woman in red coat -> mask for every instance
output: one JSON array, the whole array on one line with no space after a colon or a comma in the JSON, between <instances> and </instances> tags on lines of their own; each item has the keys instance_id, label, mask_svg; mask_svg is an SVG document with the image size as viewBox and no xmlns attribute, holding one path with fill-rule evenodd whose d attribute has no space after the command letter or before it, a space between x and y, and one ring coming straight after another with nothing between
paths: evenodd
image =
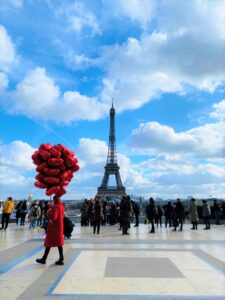
<instances>
[{"instance_id":1,"label":"woman in red coat","mask_svg":"<svg viewBox=\"0 0 225 300\"><path fill-rule=\"evenodd\" d=\"M37 264L38 263L45 264L48 255L51 247L58 247L59 253L59 260L54 263L58 265L63 265L64 263L63 251L64 239L64 227L63 223L64 217L64 207L58 196L54 196L53 201L54 199L54 203L53 208L48 211L48 219L47 232L45 241L44 246L45 244L45 251L43 257L40 259L36 259Z\"/></svg>"}]
</instances>

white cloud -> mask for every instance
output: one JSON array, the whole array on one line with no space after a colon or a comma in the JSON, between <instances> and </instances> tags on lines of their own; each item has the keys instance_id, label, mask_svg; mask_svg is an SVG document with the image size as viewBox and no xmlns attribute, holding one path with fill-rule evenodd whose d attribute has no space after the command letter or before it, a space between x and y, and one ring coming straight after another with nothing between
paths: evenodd
<instances>
[{"instance_id":1,"label":"white cloud","mask_svg":"<svg viewBox=\"0 0 225 300\"><path fill-rule=\"evenodd\" d=\"M24 171L31 171L35 169L35 167L32 162L31 157L31 156L34 152L36 150L27 143L20 141L13 141L13 142L7 145L0 145L1 165L20 169Z\"/></svg>"},{"instance_id":2,"label":"white cloud","mask_svg":"<svg viewBox=\"0 0 225 300\"><path fill-rule=\"evenodd\" d=\"M96 17L82 2L83 1L77 1L72 4L61 6L58 11L57 14L67 19L68 23L68 28L78 34L81 34L85 29L91 30L91 34L93 35L100 34L101 32L99 26L98 21Z\"/></svg>"},{"instance_id":3,"label":"white cloud","mask_svg":"<svg viewBox=\"0 0 225 300\"><path fill-rule=\"evenodd\" d=\"M182 132L175 132L174 129L168 126L162 125L156 122L141 123L139 127L133 130L131 136L131 143L132 147L136 148L148 153L170 153L187 154L191 156L202 157L223 157L224 153L225 145L225 141L224 122L214 123L208 124L201 126Z\"/></svg>"},{"instance_id":4,"label":"white cloud","mask_svg":"<svg viewBox=\"0 0 225 300\"><path fill-rule=\"evenodd\" d=\"M210 114L211 117L221 120L224 120L225 118L225 99L219 102L214 104L213 107L214 111L211 113Z\"/></svg>"},{"instance_id":5,"label":"white cloud","mask_svg":"<svg viewBox=\"0 0 225 300\"><path fill-rule=\"evenodd\" d=\"M7 75L4 73L0 72L0 93L6 89L8 85L8 81L9 83Z\"/></svg>"},{"instance_id":6,"label":"white cloud","mask_svg":"<svg viewBox=\"0 0 225 300\"><path fill-rule=\"evenodd\" d=\"M0 27L0 70L6 72L8 72L10 67L11 66L14 61L15 63L16 56L15 47L12 41L5 28L1 24Z\"/></svg>"},{"instance_id":7,"label":"white cloud","mask_svg":"<svg viewBox=\"0 0 225 300\"><path fill-rule=\"evenodd\" d=\"M31 156L35 150L35 149L25 142L21 141L14 141L9 144L0 144L0 180L1 184L0 189L1 198L11 195L14 197L18 197L22 199L28 195L34 188L34 173L35 167L32 162Z\"/></svg>"},{"instance_id":8,"label":"white cloud","mask_svg":"<svg viewBox=\"0 0 225 300\"><path fill-rule=\"evenodd\" d=\"M213 92L219 84L225 83L225 31L224 27L225 21L224 13L225 9L225 1L171 1L162 1L160 5L160 13L157 17L157 24L155 30L148 34L146 32L139 38L130 37L124 45L116 45L105 47L102 56L102 64L107 74L103 80L104 88L102 92L102 98L107 99L112 98L117 99L117 106L120 111L127 109L135 109L166 92L185 94L191 86L200 90L205 90L209 92Z\"/></svg>"},{"instance_id":9,"label":"white cloud","mask_svg":"<svg viewBox=\"0 0 225 300\"><path fill-rule=\"evenodd\" d=\"M75 120L96 120L108 113L108 105L100 102L96 98L92 98L81 95L78 91L65 91L62 95L58 87L54 82L46 73L45 69L39 67L29 72L25 78L18 84L15 91L6 97L3 104L9 113L20 113L28 116L34 118L46 120L51 120L57 122L61 122L68 123Z\"/></svg>"},{"instance_id":10,"label":"white cloud","mask_svg":"<svg viewBox=\"0 0 225 300\"><path fill-rule=\"evenodd\" d=\"M0 93L2 93L8 86L9 81L8 77L13 67L17 62L16 52L15 47L10 36L8 34L6 29L1 24L0 26Z\"/></svg>"},{"instance_id":11,"label":"white cloud","mask_svg":"<svg viewBox=\"0 0 225 300\"><path fill-rule=\"evenodd\" d=\"M152 0L128 0L130 1L124 0L119 0L114 2L114 6L116 3L116 9L120 9L121 13L125 14L133 20L139 21L144 28L152 19L155 15L157 2Z\"/></svg>"}]
</instances>

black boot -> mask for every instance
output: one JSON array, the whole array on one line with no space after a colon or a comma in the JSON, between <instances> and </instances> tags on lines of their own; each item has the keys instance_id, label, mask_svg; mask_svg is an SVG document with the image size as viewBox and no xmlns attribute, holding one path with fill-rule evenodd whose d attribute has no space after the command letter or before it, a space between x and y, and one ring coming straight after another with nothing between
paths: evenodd
<instances>
[{"instance_id":1,"label":"black boot","mask_svg":"<svg viewBox=\"0 0 225 300\"><path fill-rule=\"evenodd\" d=\"M36 259L36 262L42 264L46 264L46 259L45 261L42 257L41 259Z\"/></svg>"},{"instance_id":2,"label":"black boot","mask_svg":"<svg viewBox=\"0 0 225 300\"><path fill-rule=\"evenodd\" d=\"M57 265L64 265L64 260L65 259L61 258L59 260L54 263Z\"/></svg>"}]
</instances>

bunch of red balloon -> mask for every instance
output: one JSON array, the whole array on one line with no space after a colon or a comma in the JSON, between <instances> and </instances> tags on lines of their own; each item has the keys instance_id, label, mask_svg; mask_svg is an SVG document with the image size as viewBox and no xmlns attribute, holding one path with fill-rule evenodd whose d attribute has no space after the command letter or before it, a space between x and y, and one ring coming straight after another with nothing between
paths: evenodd
<instances>
[{"instance_id":1,"label":"bunch of red balloon","mask_svg":"<svg viewBox=\"0 0 225 300\"><path fill-rule=\"evenodd\" d=\"M69 150L63 145L59 144L53 146L50 144L42 144L39 148L32 156L33 163L37 166L36 170L38 173L35 178L38 180L34 184L36 187L46 189L46 195L49 196L54 195L61 196L65 194L67 189L63 188L69 184L74 175L73 173L78 171L79 169L78 161L73 152Z\"/></svg>"}]
</instances>

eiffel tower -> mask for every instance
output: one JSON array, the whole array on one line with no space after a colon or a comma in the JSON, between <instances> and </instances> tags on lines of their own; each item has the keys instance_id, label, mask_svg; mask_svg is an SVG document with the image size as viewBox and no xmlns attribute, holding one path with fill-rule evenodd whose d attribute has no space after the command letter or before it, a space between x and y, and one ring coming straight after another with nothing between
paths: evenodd
<instances>
[{"instance_id":1,"label":"eiffel tower","mask_svg":"<svg viewBox=\"0 0 225 300\"><path fill-rule=\"evenodd\" d=\"M101 185L98 189L96 197L98 198L105 197L121 197L124 195L126 195L125 188L122 184L122 183L119 171L120 168L117 163L116 147L115 138L115 110L112 102L112 106L109 113L110 113L110 123L109 140L108 149L107 162L105 166L105 172L102 181ZM110 175L114 175L115 177L116 182L116 186L109 186L109 179Z\"/></svg>"}]
</instances>

